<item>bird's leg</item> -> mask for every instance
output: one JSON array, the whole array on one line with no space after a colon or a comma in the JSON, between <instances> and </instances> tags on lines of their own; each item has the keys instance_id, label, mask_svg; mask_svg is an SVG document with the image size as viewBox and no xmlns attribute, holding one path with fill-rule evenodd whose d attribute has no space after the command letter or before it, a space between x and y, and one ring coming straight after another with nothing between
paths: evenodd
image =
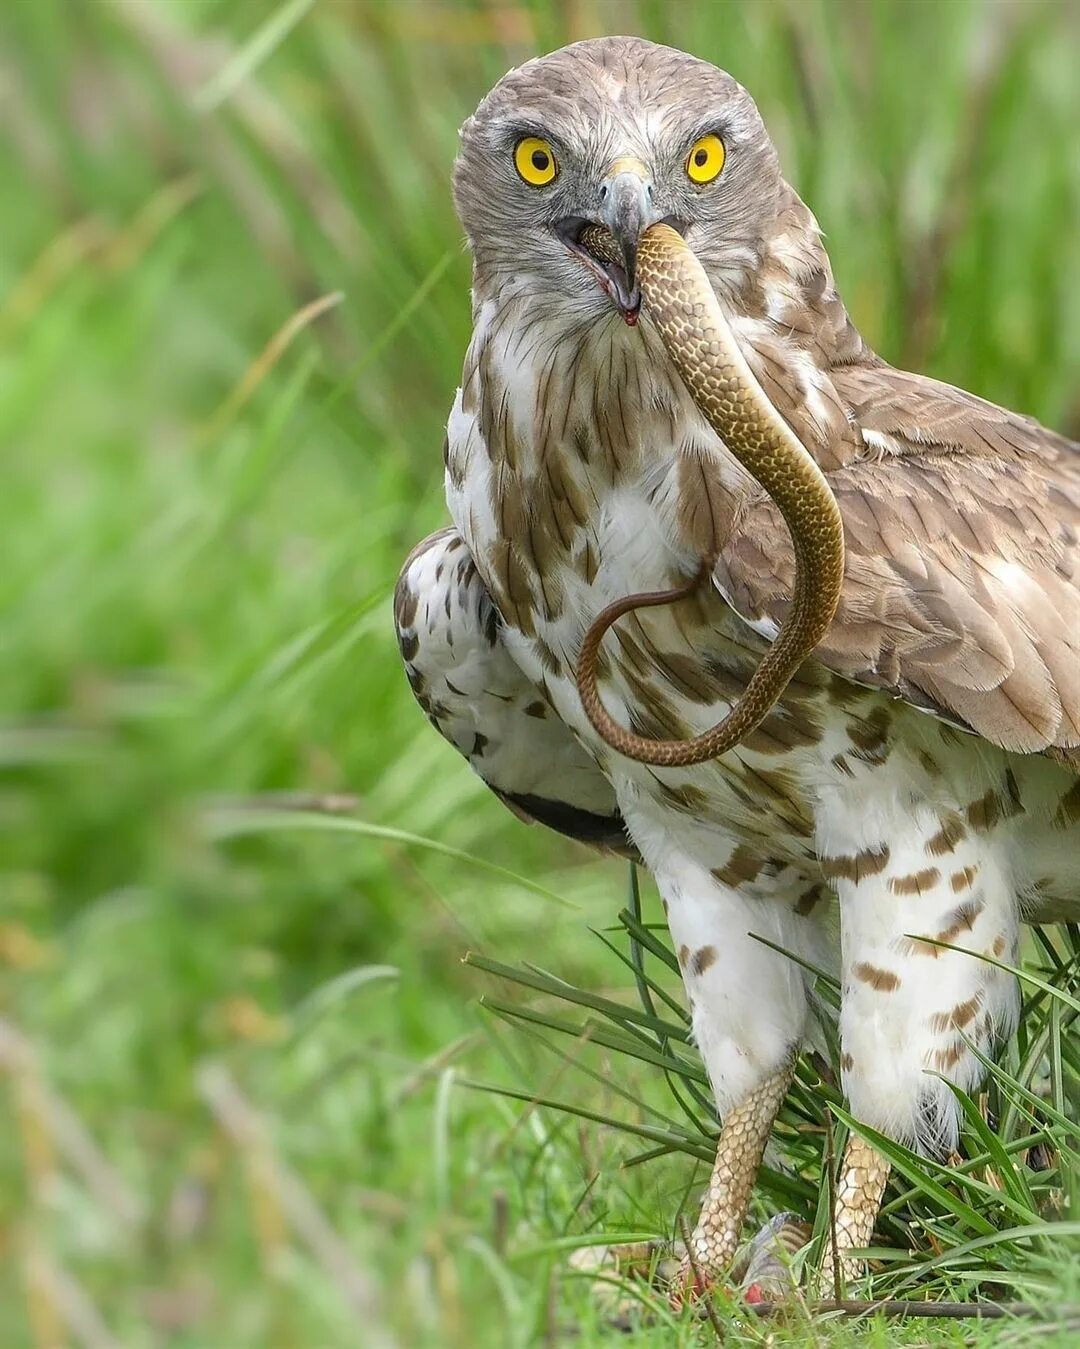
<instances>
[{"instance_id":1,"label":"bird's leg","mask_svg":"<svg viewBox=\"0 0 1080 1349\"><path fill-rule=\"evenodd\" d=\"M725 1115L709 1185L680 1275L681 1282L692 1286L700 1278L707 1283L728 1271L735 1256L756 1176L774 1120L792 1078L793 1063L788 1063Z\"/></svg>"},{"instance_id":2,"label":"bird's leg","mask_svg":"<svg viewBox=\"0 0 1080 1349\"><path fill-rule=\"evenodd\" d=\"M847 1257L846 1252L869 1246L891 1165L878 1151L858 1135L849 1136L837 1185L834 1224L835 1247L831 1241L827 1242L820 1282L822 1296L831 1297L838 1284L835 1260L839 1265L839 1284L842 1296L844 1282L858 1277L862 1272L862 1261Z\"/></svg>"},{"instance_id":3,"label":"bird's leg","mask_svg":"<svg viewBox=\"0 0 1080 1349\"><path fill-rule=\"evenodd\" d=\"M655 869L692 1016L693 1035L709 1078L722 1127L709 1186L681 1271L682 1283L692 1288L698 1281L693 1262L703 1284L730 1273L758 1167L775 1117L791 1078L793 1061L805 1030L808 1008L804 971L784 952L793 951L813 963L827 965L830 957L825 905L818 905L810 880L733 839L716 839L704 862L670 850ZM669 826L666 813L650 819L636 799L627 822L635 836L662 837Z\"/></svg>"},{"instance_id":4,"label":"bird's leg","mask_svg":"<svg viewBox=\"0 0 1080 1349\"><path fill-rule=\"evenodd\" d=\"M932 801L913 798L904 767L895 777L884 762L865 780L857 779L821 795L817 818L822 872L838 892L841 921L841 1078L851 1112L860 1123L930 1155L946 1155L955 1147L958 1130L957 1104L949 1083L971 1092L983 1076L980 1057L991 1053L997 1035L1015 1022L1019 1002L1015 979L995 963L1014 958L1019 913L1007 852L986 841L991 825L1017 809L1007 775L984 793L976 782L972 799L938 793ZM844 1259L844 1251L868 1244L889 1168L864 1141L850 1139L839 1183L836 1233L843 1274L859 1274L858 1262Z\"/></svg>"}]
</instances>

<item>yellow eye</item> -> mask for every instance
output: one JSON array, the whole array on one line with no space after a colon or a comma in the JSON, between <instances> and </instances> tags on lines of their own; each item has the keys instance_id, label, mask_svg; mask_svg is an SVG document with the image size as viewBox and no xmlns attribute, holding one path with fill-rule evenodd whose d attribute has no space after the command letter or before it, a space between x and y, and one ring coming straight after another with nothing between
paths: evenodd
<instances>
[{"instance_id":1,"label":"yellow eye","mask_svg":"<svg viewBox=\"0 0 1080 1349\"><path fill-rule=\"evenodd\" d=\"M557 174L557 166L553 150L547 141L536 137L526 137L518 142L514 151L514 162L518 173L525 182L535 186L543 186L553 181Z\"/></svg>"},{"instance_id":2,"label":"yellow eye","mask_svg":"<svg viewBox=\"0 0 1080 1349\"><path fill-rule=\"evenodd\" d=\"M707 134L697 140L691 148L685 164L686 173L694 183L703 185L712 182L720 173L724 165L726 153L722 140L716 134Z\"/></svg>"}]
</instances>

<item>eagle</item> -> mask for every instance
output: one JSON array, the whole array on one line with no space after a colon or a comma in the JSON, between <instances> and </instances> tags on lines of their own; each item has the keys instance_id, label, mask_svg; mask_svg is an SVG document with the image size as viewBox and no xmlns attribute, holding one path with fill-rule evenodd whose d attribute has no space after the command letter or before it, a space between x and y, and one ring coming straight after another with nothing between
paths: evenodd
<instances>
[{"instance_id":1,"label":"eagle","mask_svg":"<svg viewBox=\"0 0 1080 1349\"><path fill-rule=\"evenodd\" d=\"M812 1025L812 967L833 971L841 984L841 1082L854 1119L927 1155L949 1155L959 1135L953 1084L970 1091L1020 1012L1015 978L1021 923L1080 919L1080 444L959 388L892 367L867 345L843 305L815 217L781 175L777 153L751 96L730 75L701 59L632 36L581 41L509 71L464 124L452 186L473 259L472 334L444 445L446 498L452 523L413 548L396 583L395 624L408 679L427 718L516 815L647 867L660 893L721 1124L716 1161L688 1253L696 1277L720 1279L732 1263L768 1134ZM659 223L675 229L698 260L741 354L769 404L819 468L839 508L845 551L838 603L825 635L742 741L709 761L670 765L623 753L583 707L578 666L586 633L611 604L668 587L678 599L625 614L599 648L594 675L605 710L637 742L694 738L732 711L792 608L797 556L777 504L725 445L689 393L634 280L640 238ZM881 1153L853 1133L838 1176L834 1243L846 1272L860 1269L848 1252L869 1245L889 1168ZM600 255L583 241L599 227L617 250Z\"/></svg>"}]
</instances>

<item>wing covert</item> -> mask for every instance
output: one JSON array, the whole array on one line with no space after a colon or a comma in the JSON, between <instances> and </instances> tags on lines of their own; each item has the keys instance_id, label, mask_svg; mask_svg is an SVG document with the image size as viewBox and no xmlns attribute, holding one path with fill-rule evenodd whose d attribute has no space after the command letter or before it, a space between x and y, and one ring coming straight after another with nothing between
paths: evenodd
<instances>
[{"instance_id":1,"label":"wing covert","mask_svg":"<svg viewBox=\"0 0 1080 1349\"><path fill-rule=\"evenodd\" d=\"M832 629L816 653L823 663L844 676L882 688L960 723L1005 749L1029 752L1080 747L1080 446L1026 418L939 382L878 364L834 368L830 376L865 446L859 457L827 474L844 518L847 554L844 590ZM786 528L772 501L759 494L745 505L715 570L716 584L738 613L753 624L783 621L792 589L795 567Z\"/></svg>"}]
</instances>

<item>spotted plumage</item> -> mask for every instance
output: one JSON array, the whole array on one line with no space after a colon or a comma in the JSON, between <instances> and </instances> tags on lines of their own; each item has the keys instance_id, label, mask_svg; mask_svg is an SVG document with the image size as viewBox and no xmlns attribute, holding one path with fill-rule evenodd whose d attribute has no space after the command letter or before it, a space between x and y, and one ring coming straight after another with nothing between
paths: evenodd
<instances>
[{"instance_id":1,"label":"spotted plumage","mask_svg":"<svg viewBox=\"0 0 1080 1349\"><path fill-rule=\"evenodd\" d=\"M840 300L814 217L780 175L775 152L749 94L714 66L634 38L578 43L507 74L464 126L454 193L474 257L473 334L448 426L445 488L454 525L414 549L397 585L397 628L413 691L435 725L510 806L575 838L640 857L656 878L682 969L697 1038L722 1115L766 1117L795 1050L812 1031L806 973L775 946L840 975L843 1085L857 1118L899 1140L946 1155L957 1140L956 1102L944 1078L970 1089L982 1074L973 1046L988 1053L1018 1015L1014 980L951 945L1007 962L1016 956L1020 921L1080 918L1080 447L1029 419L883 361L863 342ZM632 592L676 586L713 558L712 584L675 604L624 617L605 641L597 667L605 706L640 736L684 739L713 725L739 696L786 615L794 578L791 543L776 507L725 449L699 412L620 268L600 280L572 246L574 221L607 219L606 190L627 163L638 165L645 216L673 221L702 262L747 361L772 403L825 473L843 515L848 561L833 627L758 728L723 758L683 770L652 767L617 756L593 731L579 702L574 675L583 633L604 606ZM545 137L559 166L556 179L539 189L515 173L512 149L522 135ZM723 138L727 160L715 183L699 188L683 171L687 147L707 129ZM880 1197L879 1175L859 1155L852 1167ZM726 1232L742 1218L733 1210L701 1229ZM866 1237L861 1199L849 1227Z\"/></svg>"}]
</instances>

